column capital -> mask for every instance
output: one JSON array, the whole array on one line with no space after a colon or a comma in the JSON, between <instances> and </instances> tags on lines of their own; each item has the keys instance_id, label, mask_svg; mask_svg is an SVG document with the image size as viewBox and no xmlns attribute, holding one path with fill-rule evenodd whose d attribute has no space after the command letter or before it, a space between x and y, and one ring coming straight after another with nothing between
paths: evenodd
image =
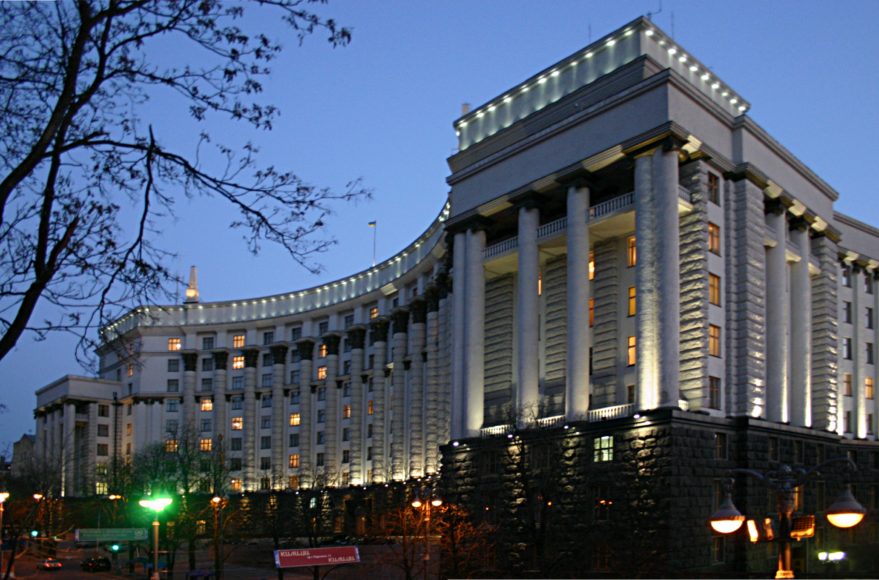
<instances>
[{"instance_id":1,"label":"column capital","mask_svg":"<svg viewBox=\"0 0 879 580\"><path fill-rule=\"evenodd\" d=\"M215 370L227 370L228 359L229 355L229 351L224 349L220 350L212 351L212 355L214 359L214 364Z\"/></svg>"},{"instance_id":2,"label":"column capital","mask_svg":"<svg viewBox=\"0 0 879 580\"><path fill-rule=\"evenodd\" d=\"M393 322L394 334L407 332L407 327L409 319L409 310L403 306L394 310L391 314Z\"/></svg>"},{"instance_id":3,"label":"column capital","mask_svg":"<svg viewBox=\"0 0 879 580\"><path fill-rule=\"evenodd\" d=\"M245 361L245 368L255 368L257 365L260 352L258 349L244 349L243 353Z\"/></svg>"},{"instance_id":4,"label":"column capital","mask_svg":"<svg viewBox=\"0 0 879 580\"><path fill-rule=\"evenodd\" d=\"M359 326L354 326L347 329L347 337L352 349L364 349L366 331L365 327L358 325Z\"/></svg>"},{"instance_id":5,"label":"column capital","mask_svg":"<svg viewBox=\"0 0 879 580\"><path fill-rule=\"evenodd\" d=\"M426 322L427 303L424 297L417 297L409 304L412 322L413 324L424 323Z\"/></svg>"},{"instance_id":6,"label":"column capital","mask_svg":"<svg viewBox=\"0 0 879 580\"><path fill-rule=\"evenodd\" d=\"M374 344L378 342L387 342L389 322L387 318L381 317L371 321L370 326L370 336L371 344Z\"/></svg>"},{"instance_id":7,"label":"column capital","mask_svg":"<svg viewBox=\"0 0 879 580\"><path fill-rule=\"evenodd\" d=\"M546 197L537 191L531 190L527 191L511 197L509 201L518 209L539 209L546 203Z\"/></svg>"},{"instance_id":8,"label":"column capital","mask_svg":"<svg viewBox=\"0 0 879 580\"><path fill-rule=\"evenodd\" d=\"M465 232L469 230L473 230L478 231L483 230L487 230L494 224L491 219L479 214L472 215L460 218L453 223L446 225L445 229L448 234L453 235Z\"/></svg>"},{"instance_id":9,"label":"column capital","mask_svg":"<svg viewBox=\"0 0 879 580\"><path fill-rule=\"evenodd\" d=\"M185 351L181 353L183 359L184 365L184 371L193 372L197 370L198 352L194 351Z\"/></svg>"},{"instance_id":10,"label":"column capital","mask_svg":"<svg viewBox=\"0 0 879 580\"><path fill-rule=\"evenodd\" d=\"M807 232L810 228L809 223L802 217L792 217L788 222L788 226L791 231L796 231Z\"/></svg>"},{"instance_id":11,"label":"column capital","mask_svg":"<svg viewBox=\"0 0 879 580\"><path fill-rule=\"evenodd\" d=\"M786 211L786 207L782 201L778 198L771 198L764 201L764 214L783 215Z\"/></svg>"},{"instance_id":12,"label":"column capital","mask_svg":"<svg viewBox=\"0 0 879 580\"><path fill-rule=\"evenodd\" d=\"M309 360L309 361L313 359L314 343L313 339L300 339L296 344L300 360Z\"/></svg>"},{"instance_id":13,"label":"column capital","mask_svg":"<svg viewBox=\"0 0 879 580\"><path fill-rule=\"evenodd\" d=\"M341 337L338 333L332 332L325 335L322 339L327 348L327 355L339 355L339 348Z\"/></svg>"},{"instance_id":14,"label":"column capital","mask_svg":"<svg viewBox=\"0 0 879 580\"><path fill-rule=\"evenodd\" d=\"M436 284L429 284L425 289L424 296L425 304L427 312L435 312L439 310L440 290Z\"/></svg>"},{"instance_id":15,"label":"column capital","mask_svg":"<svg viewBox=\"0 0 879 580\"><path fill-rule=\"evenodd\" d=\"M274 364L279 364L283 365L286 360L286 355L289 349L288 344L279 343L271 346L270 351L272 355L272 359Z\"/></svg>"}]
</instances>

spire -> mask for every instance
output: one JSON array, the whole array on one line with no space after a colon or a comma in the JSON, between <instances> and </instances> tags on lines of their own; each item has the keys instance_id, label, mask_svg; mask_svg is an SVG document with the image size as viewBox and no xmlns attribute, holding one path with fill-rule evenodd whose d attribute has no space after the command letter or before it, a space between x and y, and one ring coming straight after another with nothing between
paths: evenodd
<instances>
[{"instance_id":1,"label":"spire","mask_svg":"<svg viewBox=\"0 0 879 580\"><path fill-rule=\"evenodd\" d=\"M199 294L197 276L197 268L193 265L190 269L189 280L185 295L184 303L199 303Z\"/></svg>"}]
</instances>

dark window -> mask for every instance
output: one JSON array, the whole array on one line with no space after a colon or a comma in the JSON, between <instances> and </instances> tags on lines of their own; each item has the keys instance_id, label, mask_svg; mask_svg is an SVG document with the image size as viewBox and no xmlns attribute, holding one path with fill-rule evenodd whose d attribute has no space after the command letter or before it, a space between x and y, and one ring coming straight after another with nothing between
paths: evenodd
<instances>
[{"instance_id":1,"label":"dark window","mask_svg":"<svg viewBox=\"0 0 879 580\"><path fill-rule=\"evenodd\" d=\"M710 202L716 205L720 205L719 179L717 175L709 172L707 184L708 188L708 198Z\"/></svg>"}]
</instances>

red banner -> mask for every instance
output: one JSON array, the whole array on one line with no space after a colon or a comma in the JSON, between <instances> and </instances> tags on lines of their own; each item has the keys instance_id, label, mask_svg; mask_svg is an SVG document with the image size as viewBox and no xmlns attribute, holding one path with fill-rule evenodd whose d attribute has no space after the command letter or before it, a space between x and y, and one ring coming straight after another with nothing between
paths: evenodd
<instances>
[{"instance_id":1,"label":"red banner","mask_svg":"<svg viewBox=\"0 0 879 580\"><path fill-rule=\"evenodd\" d=\"M274 551L276 568L287 568L334 565L360 562L359 552L357 546L346 546L342 547L299 549L286 549Z\"/></svg>"}]
</instances>

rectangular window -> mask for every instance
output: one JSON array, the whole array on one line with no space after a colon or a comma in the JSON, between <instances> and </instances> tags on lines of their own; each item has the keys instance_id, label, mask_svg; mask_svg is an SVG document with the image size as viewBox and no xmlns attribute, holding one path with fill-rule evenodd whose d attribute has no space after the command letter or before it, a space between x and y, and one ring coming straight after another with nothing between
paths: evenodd
<instances>
[{"instance_id":1,"label":"rectangular window","mask_svg":"<svg viewBox=\"0 0 879 580\"><path fill-rule=\"evenodd\" d=\"M613 460L613 436L603 436L597 437L593 440L593 462L608 462Z\"/></svg>"},{"instance_id":2,"label":"rectangular window","mask_svg":"<svg viewBox=\"0 0 879 580\"><path fill-rule=\"evenodd\" d=\"M342 463L347 465L350 461L350 451L348 450L343 450L342 453Z\"/></svg>"},{"instance_id":3,"label":"rectangular window","mask_svg":"<svg viewBox=\"0 0 879 580\"><path fill-rule=\"evenodd\" d=\"M715 459L728 459L728 444L727 435L724 433L715 433Z\"/></svg>"},{"instance_id":4,"label":"rectangular window","mask_svg":"<svg viewBox=\"0 0 879 580\"><path fill-rule=\"evenodd\" d=\"M593 485L592 492L594 504L593 513L593 521L598 522L610 520L610 510L613 502L610 498L610 486L605 484L600 485Z\"/></svg>"},{"instance_id":5,"label":"rectangular window","mask_svg":"<svg viewBox=\"0 0 879 580\"><path fill-rule=\"evenodd\" d=\"M632 267L636 266L637 262L637 251L636 240L635 236L629 236L627 239L627 263L628 267Z\"/></svg>"},{"instance_id":6,"label":"rectangular window","mask_svg":"<svg viewBox=\"0 0 879 580\"><path fill-rule=\"evenodd\" d=\"M165 442L165 452L170 453L176 453L178 450L178 441L175 439L167 439Z\"/></svg>"},{"instance_id":7,"label":"rectangular window","mask_svg":"<svg viewBox=\"0 0 879 580\"><path fill-rule=\"evenodd\" d=\"M243 376L233 376L231 383L231 390L244 390L244 380Z\"/></svg>"},{"instance_id":8,"label":"rectangular window","mask_svg":"<svg viewBox=\"0 0 879 580\"><path fill-rule=\"evenodd\" d=\"M318 324L318 335L322 337L324 335L328 332L329 327L328 325L328 321L324 320Z\"/></svg>"},{"instance_id":9,"label":"rectangular window","mask_svg":"<svg viewBox=\"0 0 879 580\"><path fill-rule=\"evenodd\" d=\"M231 398L231 410L241 410L243 407L243 398L240 396L236 396Z\"/></svg>"},{"instance_id":10,"label":"rectangular window","mask_svg":"<svg viewBox=\"0 0 879 580\"><path fill-rule=\"evenodd\" d=\"M271 447L271 436L262 436L260 440L260 449L270 449Z\"/></svg>"},{"instance_id":11,"label":"rectangular window","mask_svg":"<svg viewBox=\"0 0 879 580\"><path fill-rule=\"evenodd\" d=\"M242 449L242 439L240 438L231 438L230 443L230 450L233 451L241 451Z\"/></svg>"},{"instance_id":12,"label":"rectangular window","mask_svg":"<svg viewBox=\"0 0 879 580\"><path fill-rule=\"evenodd\" d=\"M301 421L301 417L300 413L296 412L295 413L291 413L289 419L289 425L292 426L296 426L300 425Z\"/></svg>"},{"instance_id":13,"label":"rectangular window","mask_svg":"<svg viewBox=\"0 0 879 580\"><path fill-rule=\"evenodd\" d=\"M233 417L231 420L231 430L239 430L239 431L243 429L243 417Z\"/></svg>"},{"instance_id":14,"label":"rectangular window","mask_svg":"<svg viewBox=\"0 0 879 580\"><path fill-rule=\"evenodd\" d=\"M843 313L842 317L844 323L852 323L852 303L848 301L843 301Z\"/></svg>"},{"instance_id":15,"label":"rectangular window","mask_svg":"<svg viewBox=\"0 0 879 580\"><path fill-rule=\"evenodd\" d=\"M166 425L165 432L169 434L176 435L178 428L178 420L167 420Z\"/></svg>"},{"instance_id":16,"label":"rectangular window","mask_svg":"<svg viewBox=\"0 0 879 580\"><path fill-rule=\"evenodd\" d=\"M873 294L873 286L872 279L869 275L865 275L864 280L864 285L865 293L868 294Z\"/></svg>"},{"instance_id":17,"label":"rectangular window","mask_svg":"<svg viewBox=\"0 0 879 580\"><path fill-rule=\"evenodd\" d=\"M237 478L232 478L230 481L230 489L237 492L242 490L242 483L241 479Z\"/></svg>"},{"instance_id":18,"label":"rectangular window","mask_svg":"<svg viewBox=\"0 0 879 580\"><path fill-rule=\"evenodd\" d=\"M720 276L713 274L709 274L709 303L721 307L721 280Z\"/></svg>"},{"instance_id":19,"label":"rectangular window","mask_svg":"<svg viewBox=\"0 0 879 580\"><path fill-rule=\"evenodd\" d=\"M709 379L709 408L719 410L721 407L721 403L722 385L720 377L710 376Z\"/></svg>"},{"instance_id":20,"label":"rectangular window","mask_svg":"<svg viewBox=\"0 0 879 580\"><path fill-rule=\"evenodd\" d=\"M179 401L175 399L171 399L166 401L166 410L169 412L177 412L178 410L179 405Z\"/></svg>"},{"instance_id":21,"label":"rectangular window","mask_svg":"<svg viewBox=\"0 0 879 580\"><path fill-rule=\"evenodd\" d=\"M323 453L317 453L316 456L316 462L315 462L317 467L323 467L325 464L325 454Z\"/></svg>"},{"instance_id":22,"label":"rectangular window","mask_svg":"<svg viewBox=\"0 0 879 580\"><path fill-rule=\"evenodd\" d=\"M326 391L327 391L326 387L319 387L317 390L317 397L318 401L325 401L326 399Z\"/></svg>"},{"instance_id":23,"label":"rectangular window","mask_svg":"<svg viewBox=\"0 0 879 580\"><path fill-rule=\"evenodd\" d=\"M846 411L844 417L844 432L848 433L852 433L852 423L851 418L852 414L851 411Z\"/></svg>"},{"instance_id":24,"label":"rectangular window","mask_svg":"<svg viewBox=\"0 0 879 580\"><path fill-rule=\"evenodd\" d=\"M635 400L635 385L626 385L626 400L627 404L634 404Z\"/></svg>"},{"instance_id":25,"label":"rectangular window","mask_svg":"<svg viewBox=\"0 0 879 580\"><path fill-rule=\"evenodd\" d=\"M210 452L212 449L212 439L208 438L201 438L199 442L199 450L203 452Z\"/></svg>"},{"instance_id":26,"label":"rectangular window","mask_svg":"<svg viewBox=\"0 0 879 580\"><path fill-rule=\"evenodd\" d=\"M378 306L371 306L369 310L369 318L371 319L375 319L379 317L379 310Z\"/></svg>"},{"instance_id":27,"label":"rectangular window","mask_svg":"<svg viewBox=\"0 0 879 580\"><path fill-rule=\"evenodd\" d=\"M869 400L874 399L874 379L868 376L865 380L865 398Z\"/></svg>"},{"instance_id":28,"label":"rectangular window","mask_svg":"<svg viewBox=\"0 0 879 580\"><path fill-rule=\"evenodd\" d=\"M343 428L342 433L342 442L346 442L350 440L350 428L345 427L347 428Z\"/></svg>"},{"instance_id":29,"label":"rectangular window","mask_svg":"<svg viewBox=\"0 0 879 580\"><path fill-rule=\"evenodd\" d=\"M326 343L321 343L319 346L319 358L326 358L328 354L328 347Z\"/></svg>"},{"instance_id":30,"label":"rectangular window","mask_svg":"<svg viewBox=\"0 0 879 580\"><path fill-rule=\"evenodd\" d=\"M211 357L206 357L201 359L201 370L204 372L210 372L214 370L214 359Z\"/></svg>"},{"instance_id":31,"label":"rectangular window","mask_svg":"<svg viewBox=\"0 0 879 580\"><path fill-rule=\"evenodd\" d=\"M178 337L168 338L167 343L167 347L168 351L180 351L182 347L182 339Z\"/></svg>"},{"instance_id":32,"label":"rectangular window","mask_svg":"<svg viewBox=\"0 0 879 580\"><path fill-rule=\"evenodd\" d=\"M238 334L233 336L232 345L233 348L243 348L245 345L245 334Z\"/></svg>"},{"instance_id":33,"label":"rectangular window","mask_svg":"<svg viewBox=\"0 0 879 580\"><path fill-rule=\"evenodd\" d=\"M348 314L344 316L343 321L343 325L346 330L348 328L354 325L354 314Z\"/></svg>"},{"instance_id":34,"label":"rectangular window","mask_svg":"<svg viewBox=\"0 0 879 580\"><path fill-rule=\"evenodd\" d=\"M343 419L347 419L351 418L351 405L347 404L343 406L343 410L342 415Z\"/></svg>"},{"instance_id":35,"label":"rectangular window","mask_svg":"<svg viewBox=\"0 0 879 580\"><path fill-rule=\"evenodd\" d=\"M537 288L537 292L538 296L542 296L543 283L542 276L542 271L538 273Z\"/></svg>"},{"instance_id":36,"label":"rectangular window","mask_svg":"<svg viewBox=\"0 0 879 580\"><path fill-rule=\"evenodd\" d=\"M213 410L213 403L211 399L205 398L200 401L200 409L205 412L209 412Z\"/></svg>"},{"instance_id":37,"label":"rectangular window","mask_svg":"<svg viewBox=\"0 0 879 580\"><path fill-rule=\"evenodd\" d=\"M128 364L127 367L127 376L129 377L133 377L134 375L134 365L132 364Z\"/></svg>"},{"instance_id":38,"label":"rectangular window","mask_svg":"<svg viewBox=\"0 0 879 580\"><path fill-rule=\"evenodd\" d=\"M201 386L200 390L203 392L211 392L213 389L213 385L212 378L207 377L201 379Z\"/></svg>"},{"instance_id":39,"label":"rectangular window","mask_svg":"<svg viewBox=\"0 0 879 580\"><path fill-rule=\"evenodd\" d=\"M873 329L873 308L867 306L865 314L865 329Z\"/></svg>"},{"instance_id":40,"label":"rectangular window","mask_svg":"<svg viewBox=\"0 0 879 580\"><path fill-rule=\"evenodd\" d=\"M272 387L273 383L273 373L264 373L261 377L261 386L264 388Z\"/></svg>"},{"instance_id":41,"label":"rectangular window","mask_svg":"<svg viewBox=\"0 0 879 580\"><path fill-rule=\"evenodd\" d=\"M326 411L323 409L319 409L317 412L317 423L322 424L320 423L325 423L326 415Z\"/></svg>"},{"instance_id":42,"label":"rectangular window","mask_svg":"<svg viewBox=\"0 0 879 580\"><path fill-rule=\"evenodd\" d=\"M719 179L718 176L710 172L708 172L707 186L708 200L715 205L720 205Z\"/></svg>"},{"instance_id":43,"label":"rectangular window","mask_svg":"<svg viewBox=\"0 0 879 580\"><path fill-rule=\"evenodd\" d=\"M325 432L321 431L316 432L316 443L317 445L321 445L325 444Z\"/></svg>"},{"instance_id":44,"label":"rectangular window","mask_svg":"<svg viewBox=\"0 0 879 580\"><path fill-rule=\"evenodd\" d=\"M297 389L291 392L290 397L290 404L292 405L300 403L300 391L301 390Z\"/></svg>"},{"instance_id":45,"label":"rectangular window","mask_svg":"<svg viewBox=\"0 0 879 580\"><path fill-rule=\"evenodd\" d=\"M842 349L843 358L846 360L852 360L852 338L843 338Z\"/></svg>"},{"instance_id":46,"label":"rectangular window","mask_svg":"<svg viewBox=\"0 0 879 580\"><path fill-rule=\"evenodd\" d=\"M271 427L271 416L262 416L260 420L260 425L261 429L270 429Z\"/></svg>"},{"instance_id":47,"label":"rectangular window","mask_svg":"<svg viewBox=\"0 0 879 580\"><path fill-rule=\"evenodd\" d=\"M594 325L595 307L595 303L594 298L590 298L588 302L589 312L589 326L591 329Z\"/></svg>"},{"instance_id":48,"label":"rectangular window","mask_svg":"<svg viewBox=\"0 0 879 580\"><path fill-rule=\"evenodd\" d=\"M874 364L873 343L867 342L865 345L865 356L866 364Z\"/></svg>"},{"instance_id":49,"label":"rectangular window","mask_svg":"<svg viewBox=\"0 0 879 580\"><path fill-rule=\"evenodd\" d=\"M298 475L290 475L288 479L288 486L291 490L295 490L299 489L300 481Z\"/></svg>"},{"instance_id":50,"label":"rectangular window","mask_svg":"<svg viewBox=\"0 0 879 580\"><path fill-rule=\"evenodd\" d=\"M265 367L269 367L273 365L274 364L274 360L273 356L271 352L267 353L262 354L262 366Z\"/></svg>"},{"instance_id":51,"label":"rectangular window","mask_svg":"<svg viewBox=\"0 0 879 580\"><path fill-rule=\"evenodd\" d=\"M721 255L721 249L720 226L709 222L708 227L708 247L709 251L719 256Z\"/></svg>"},{"instance_id":52,"label":"rectangular window","mask_svg":"<svg viewBox=\"0 0 879 580\"><path fill-rule=\"evenodd\" d=\"M202 350L213 350L215 342L213 335L208 337L202 337Z\"/></svg>"},{"instance_id":53,"label":"rectangular window","mask_svg":"<svg viewBox=\"0 0 879 580\"><path fill-rule=\"evenodd\" d=\"M768 442L768 456L770 461L779 461L779 442L778 438L774 437L769 437Z\"/></svg>"},{"instance_id":54,"label":"rectangular window","mask_svg":"<svg viewBox=\"0 0 879 580\"><path fill-rule=\"evenodd\" d=\"M370 423L368 424L367 425L367 438L371 438L373 435L373 425L374 424Z\"/></svg>"},{"instance_id":55,"label":"rectangular window","mask_svg":"<svg viewBox=\"0 0 879 580\"><path fill-rule=\"evenodd\" d=\"M180 360L176 358L167 360L167 371L174 373L179 372L179 366Z\"/></svg>"},{"instance_id":56,"label":"rectangular window","mask_svg":"<svg viewBox=\"0 0 879 580\"><path fill-rule=\"evenodd\" d=\"M874 430L873 425L874 421L874 417L873 413L869 413L867 416L867 433L870 435L874 434Z\"/></svg>"},{"instance_id":57,"label":"rectangular window","mask_svg":"<svg viewBox=\"0 0 879 580\"><path fill-rule=\"evenodd\" d=\"M346 381L343 383L343 387L342 391L343 397L350 397L351 395L351 385L350 381ZM350 361L346 361L346 363L350 363ZM345 373L348 374L350 373Z\"/></svg>"},{"instance_id":58,"label":"rectangular window","mask_svg":"<svg viewBox=\"0 0 879 580\"><path fill-rule=\"evenodd\" d=\"M843 266L842 269L841 275L843 286L850 288L851 286L851 268L847 266Z\"/></svg>"},{"instance_id":59,"label":"rectangular window","mask_svg":"<svg viewBox=\"0 0 879 580\"><path fill-rule=\"evenodd\" d=\"M290 341L294 342L299 340L302 336L302 327L291 327L290 330Z\"/></svg>"},{"instance_id":60,"label":"rectangular window","mask_svg":"<svg viewBox=\"0 0 879 580\"><path fill-rule=\"evenodd\" d=\"M110 436L109 435L109 425L105 424L98 424L97 427L97 436L104 437Z\"/></svg>"},{"instance_id":61,"label":"rectangular window","mask_svg":"<svg viewBox=\"0 0 879 580\"><path fill-rule=\"evenodd\" d=\"M588 278L590 281L595 279L595 260L594 251L590 251L588 261Z\"/></svg>"},{"instance_id":62,"label":"rectangular window","mask_svg":"<svg viewBox=\"0 0 879 580\"><path fill-rule=\"evenodd\" d=\"M373 459L373 449L370 445L368 448L367 446L367 456L366 458L368 461Z\"/></svg>"},{"instance_id":63,"label":"rectangular window","mask_svg":"<svg viewBox=\"0 0 879 580\"><path fill-rule=\"evenodd\" d=\"M239 370L244 368L245 364L244 355L237 355L232 357L232 370Z\"/></svg>"},{"instance_id":64,"label":"rectangular window","mask_svg":"<svg viewBox=\"0 0 879 580\"><path fill-rule=\"evenodd\" d=\"M374 401L372 400L368 400L367 409L368 416L369 415L373 415L374 413Z\"/></svg>"},{"instance_id":65,"label":"rectangular window","mask_svg":"<svg viewBox=\"0 0 879 580\"><path fill-rule=\"evenodd\" d=\"M289 455L289 467L292 468L298 468L300 465L300 455L298 454L293 454Z\"/></svg>"},{"instance_id":66,"label":"rectangular window","mask_svg":"<svg viewBox=\"0 0 879 580\"><path fill-rule=\"evenodd\" d=\"M298 447L299 445L299 434L297 433L293 433L289 435L289 440L288 442L290 447Z\"/></svg>"},{"instance_id":67,"label":"rectangular window","mask_svg":"<svg viewBox=\"0 0 879 580\"><path fill-rule=\"evenodd\" d=\"M103 404L99 404L98 407L98 416L101 417L109 417L109 405Z\"/></svg>"},{"instance_id":68,"label":"rectangular window","mask_svg":"<svg viewBox=\"0 0 879 580\"><path fill-rule=\"evenodd\" d=\"M327 376L327 367L325 366L319 366L317 369L317 379L320 380L326 380Z\"/></svg>"},{"instance_id":69,"label":"rectangular window","mask_svg":"<svg viewBox=\"0 0 879 580\"><path fill-rule=\"evenodd\" d=\"M848 396L849 397L853 396L853 383L852 374L846 372L843 377L843 392L844 396Z\"/></svg>"},{"instance_id":70,"label":"rectangular window","mask_svg":"<svg viewBox=\"0 0 879 580\"><path fill-rule=\"evenodd\" d=\"M263 345L269 345L273 343L274 341L274 332L272 331L267 331L263 333Z\"/></svg>"},{"instance_id":71,"label":"rectangular window","mask_svg":"<svg viewBox=\"0 0 879 580\"><path fill-rule=\"evenodd\" d=\"M628 316L631 317L636 315L637 308L636 301L636 287L633 286L628 288Z\"/></svg>"},{"instance_id":72,"label":"rectangular window","mask_svg":"<svg viewBox=\"0 0 879 580\"><path fill-rule=\"evenodd\" d=\"M271 457L260 457L260 470L267 470L271 469ZM270 487L269 483L268 478L262 478L260 487L264 490Z\"/></svg>"},{"instance_id":73,"label":"rectangular window","mask_svg":"<svg viewBox=\"0 0 879 580\"><path fill-rule=\"evenodd\" d=\"M629 336L627 339L627 365L632 366L636 364L637 360L637 355L636 336Z\"/></svg>"},{"instance_id":74,"label":"rectangular window","mask_svg":"<svg viewBox=\"0 0 879 580\"><path fill-rule=\"evenodd\" d=\"M210 419L202 419L201 422L201 432L210 432L212 429L212 420Z\"/></svg>"},{"instance_id":75,"label":"rectangular window","mask_svg":"<svg viewBox=\"0 0 879 580\"><path fill-rule=\"evenodd\" d=\"M716 325L709 325L709 356L721 357L721 328Z\"/></svg>"}]
</instances>

